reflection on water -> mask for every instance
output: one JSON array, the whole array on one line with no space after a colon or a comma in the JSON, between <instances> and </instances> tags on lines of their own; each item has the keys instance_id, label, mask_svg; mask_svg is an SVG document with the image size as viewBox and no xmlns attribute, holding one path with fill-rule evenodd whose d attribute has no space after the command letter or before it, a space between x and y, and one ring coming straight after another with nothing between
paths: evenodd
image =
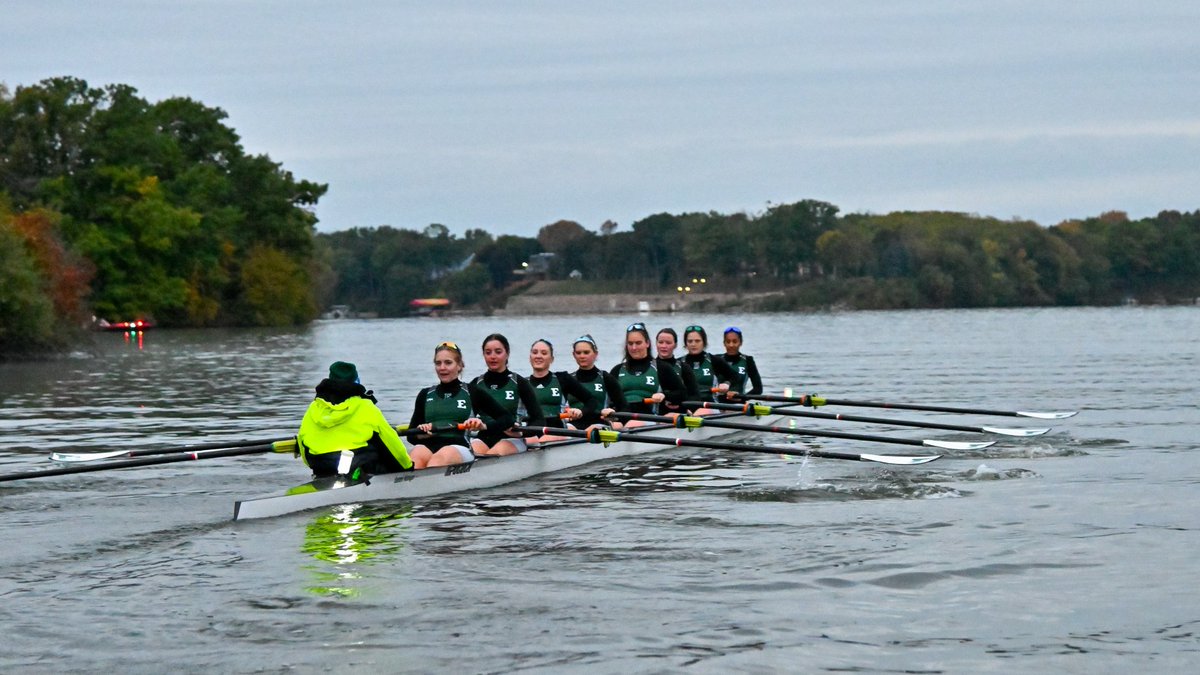
<instances>
[{"instance_id":1,"label":"reflection on water","mask_svg":"<svg viewBox=\"0 0 1200 675\"><path fill-rule=\"evenodd\" d=\"M142 350L144 347L144 339L145 331L131 331L133 330L123 332L125 344L136 344L137 349Z\"/></svg>"},{"instance_id":2,"label":"reflection on water","mask_svg":"<svg viewBox=\"0 0 1200 675\"><path fill-rule=\"evenodd\" d=\"M355 598L359 593L356 583L361 577L361 566L375 564L393 557L404 547L399 526L411 517L411 508L398 506L387 509L372 509L360 504L334 506L315 518L306 528L302 551L318 562L308 567L317 583L306 590L319 595L334 595Z\"/></svg>"}]
</instances>

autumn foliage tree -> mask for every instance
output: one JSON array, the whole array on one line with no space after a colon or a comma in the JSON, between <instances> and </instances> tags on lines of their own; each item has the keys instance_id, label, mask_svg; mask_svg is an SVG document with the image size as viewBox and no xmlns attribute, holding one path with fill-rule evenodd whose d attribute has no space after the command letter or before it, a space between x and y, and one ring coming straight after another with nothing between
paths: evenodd
<instances>
[{"instance_id":1,"label":"autumn foliage tree","mask_svg":"<svg viewBox=\"0 0 1200 675\"><path fill-rule=\"evenodd\" d=\"M48 274L58 274L49 283L56 313L80 312L84 286L94 312L111 320L151 316L164 325L252 325L306 322L316 314L313 276L322 274L312 246L316 219L311 210L327 187L295 177L267 156L245 154L237 134L224 123L226 112L181 96L151 103L126 84L94 88L78 78L62 77L8 91L0 88L0 188ZM59 242L58 252L46 242Z\"/></svg>"}]
</instances>

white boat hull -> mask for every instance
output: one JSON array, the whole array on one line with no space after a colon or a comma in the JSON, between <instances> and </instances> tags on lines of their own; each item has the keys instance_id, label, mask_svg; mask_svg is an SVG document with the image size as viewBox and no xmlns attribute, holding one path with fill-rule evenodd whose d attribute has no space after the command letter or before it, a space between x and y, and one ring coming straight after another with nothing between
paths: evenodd
<instances>
[{"instance_id":1,"label":"white boat hull","mask_svg":"<svg viewBox=\"0 0 1200 675\"><path fill-rule=\"evenodd\" d=\"M350 482L335 478L317 479L283 493L236 501L234 508L234 520L266 518L333 505L374 501L414 499L502 485L535 476L564 470L600 461L661 451L668 446L621 441L607 445L579 440L551 444L542 449L501 457L485 457L468 464L375 476L365 482ZM648 432L660 437L671 436L703 440L739 432L734 430L705 427L685 431L661 425L638 427L635 433ZM772 418L763 418L763 423L770 423ZM712 415L714 419L728 415Z\"/></svg>"}]
</instances>

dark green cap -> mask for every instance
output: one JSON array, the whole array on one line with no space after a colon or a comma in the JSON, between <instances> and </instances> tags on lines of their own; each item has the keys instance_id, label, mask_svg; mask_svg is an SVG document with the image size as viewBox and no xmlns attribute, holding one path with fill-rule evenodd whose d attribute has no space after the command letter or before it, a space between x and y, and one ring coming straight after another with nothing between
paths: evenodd
<instances>
[{"instance_id":1,"label":"dark green cap","mask_svg":"<svg viewBox=\"0 0 1200 675\"><path fill-rule=\"evenodd\" d=\"M355 364L339 361L334 363L330 366L329 373L329 380L351 383L359 383L359 378Z\"/></svg>"}]
</instances>

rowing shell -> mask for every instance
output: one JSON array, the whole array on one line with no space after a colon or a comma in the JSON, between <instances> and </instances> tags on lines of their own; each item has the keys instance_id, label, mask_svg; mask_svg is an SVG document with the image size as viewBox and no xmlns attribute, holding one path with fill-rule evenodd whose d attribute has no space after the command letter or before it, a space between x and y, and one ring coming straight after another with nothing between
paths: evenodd
<instances>
[{"instance_id":1,"label":"rowing shell","mask_svg":"<svg viewBox=\"0 0 1200 675\"><path fill-rule=\"evenodd\" d=\"M661 451L662 446L625 441L610 444L592 443L580 439L551 443L538 450L498 457L481 457L470 463L374 476L366 481L352 481L342 477L319 478L279 494L270 495L237 501L234 506L234 521L273 517L327 506L372 501L413 499L497 486L539 475L564 470L600 461ZM687 432L686 439L702 440L738 432L711 427L702 427ZM666 425L646 425L622 433L633 434L670 428ZM713 419L730 415L711 415ZM770 423L773 418L767 417L764 422Z\"/></svg>"}]
</instances>

